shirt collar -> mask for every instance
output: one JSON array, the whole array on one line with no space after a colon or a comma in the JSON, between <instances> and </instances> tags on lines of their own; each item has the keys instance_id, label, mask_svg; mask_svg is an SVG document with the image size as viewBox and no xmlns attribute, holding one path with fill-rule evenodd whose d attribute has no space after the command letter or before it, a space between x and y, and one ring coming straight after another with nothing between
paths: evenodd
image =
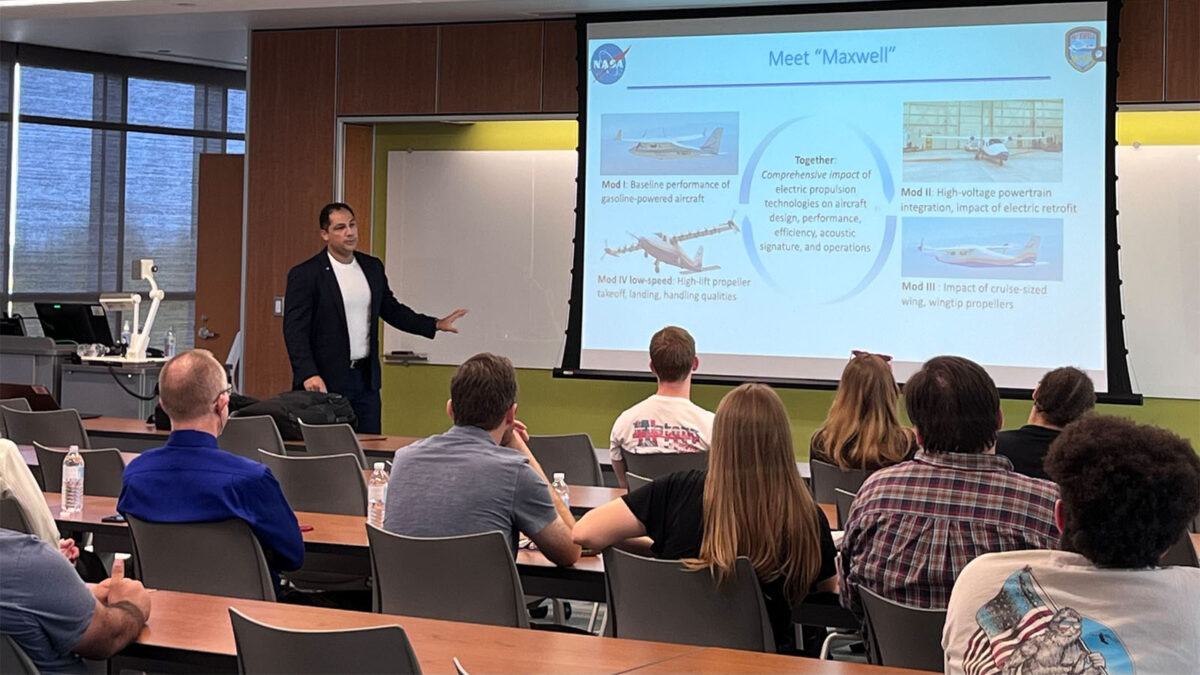
<instances>
[{"instance_id":1,"label":"shirt collar","mask_svg":"<svg viewBox=\"0 0 1200 675\"><path fill-rule=\"evenodd\" d=\"M446 432L448 435L463 436L478 440L485 440L495 446L495 442L490 435L490 432L474 426L466 425L459 425L455 424Z\"/></svg>"},{"instance_id":2,"label":"shirt collar","mask_svg":"<svg viewBox=\"0 0 1200 675\"><path fill-rule=\"evenodd\" d=\"M219 448L216 437L206 432L197 430L188 429L172 431L167 441L167 445L174 446L183 446L200 447Z\"/></svg>"},{"instance_id":3,"label":"shirt collar","mask_svg":"<svg viewBox=\"0 0 1200 675\"><path fill-rule=\"evenodd\" d=\"M1014 469L1012 462L1005 456L993 454L969 453L931 453L921 449L914 455L914 461L944 468L971 471L1001 471L1010 472Z\"/></svg>"}]
</instances>

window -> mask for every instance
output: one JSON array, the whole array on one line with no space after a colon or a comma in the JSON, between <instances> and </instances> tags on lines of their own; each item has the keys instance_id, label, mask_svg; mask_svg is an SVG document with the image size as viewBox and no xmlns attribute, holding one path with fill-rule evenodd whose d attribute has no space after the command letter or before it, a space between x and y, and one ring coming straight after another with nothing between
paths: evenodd
<instances>
[{"instance_id":1,"label":"window","mask_svg":"<svg viewBox=\"0 0 1200 675\"><path fill-rule=\"evenodd\" d=\"M0 197L0 247L0 301L7 312L29 315L36 300L93 301L101 292L141 292L144 308L149 309L148 284L129 278L132 260L152 257L159 269L155 279L166 294L151 334L151 346L162 347L168 329L173 327L180 350L194 346L196 205L199 153L244 153L245 73L2 42L0 77ZM118 328L123 317L113 317L114 328Z\"/></svg>"}]
</instances>

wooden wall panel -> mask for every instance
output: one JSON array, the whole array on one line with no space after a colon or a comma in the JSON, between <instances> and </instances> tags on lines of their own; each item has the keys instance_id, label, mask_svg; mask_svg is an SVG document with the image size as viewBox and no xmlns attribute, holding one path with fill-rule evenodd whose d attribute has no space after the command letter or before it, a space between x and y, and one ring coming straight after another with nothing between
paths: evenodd
<instances>
[{"instance_id":1,"label":"wooden wall panel","mask_svg":"<svg viewBox=\"0 0 1200 675\"><path fill-rule=\"evenodd\" d=\"M374 129L373 125L347 124L345 128L345 143L343 153L343 201L354 209L359 238L358 250L371 253L372 227L373 163Z\"/></svg>"},{"instance_id":2,"label":"wooden wall panel","mask_svg":"<svg viewBox=\"0 0 1200 675\"><path fill-rule=\"evenodd\" d=\"M575 21L549 21L545 23L542 78L542 112L578 112L578 69Z\"/></svg>"},{"instance_id":3,"label":"wooden wall panel","mask_svg":"<svg viewBox=\"0 0 1200 675\"><path fill-rule=\"evenodd\" d=\"M291 373L282 338L282 318L272 315L272 297L284 295L288 268L320 251L317 218L320 208L332 199L334 182L336 71L336 31L332 29L284 31L255 31L251 37L248 126L248 190L245 331L245 392L256 397L270 396L291 388Z\"/></svg>"},{"instance_id":4,"label":"wooden wall panel","mask_svg":"<svg viewBox=\"0 0 1200 675\"><path fill-rule=\"evenodd\" d=\"M200 154L197 201L196 281L194 331L203 326L217 335L209 340L194 334L196 348L209 349L219 361L224 362L240 325L239 304L230 300L241 297L241 259L245 155L239 154Z\"/></svg>"},{"instance_id":5,"label":"wooden wall panel","mask_svg":"<svg viewBox=\"0 0 1200 675\"><path fill-rule=\"evenodd\" d=\"M384 115L434 113L436 109L437 47L437 26L394 26L389 27L338 29L337 93L338 115Z\"/></svg>"},{"instance_id":6,"label":"wooden wall panel","mask_svg":"<svg viewBox=\"0 0 1200 675\"><path fill-rule=\"evenodd\" d=\"M1157 102L1163 100L1164 0L1125 0L1121 10L1120 23L1120 42L1118 50L1118 61L1117 102Z\"/></svg>"},{"instance_id":7,"label":"wooden wall panel","mask_svg":"<svg viewBox=\"0 0 1200 675\"><path fill-rule=\"evenodd\" d=\"M438 113L491 113L512 112L527 113L541 111L542 36L543 22L516 22L507 23L443 25L439 28Z\"/></svg>"},{"instance_id":8,"label":"wooden wall panel","mask_svg":"<svg viewBox=\"0 0 1200 675\"><path fill-rule=\"evenodd\" d=\"M1165 99L1172 102L1200 101L1200 0L1168 0L1166 12L1166 52Z\"/></svg>"}]
</instances>

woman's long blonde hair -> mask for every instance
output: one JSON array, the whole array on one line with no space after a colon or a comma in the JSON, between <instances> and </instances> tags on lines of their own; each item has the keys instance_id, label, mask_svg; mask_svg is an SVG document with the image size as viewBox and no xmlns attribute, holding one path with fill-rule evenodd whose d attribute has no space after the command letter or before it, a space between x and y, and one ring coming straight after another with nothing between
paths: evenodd
<instances>
[{"instance_id":1,"label":"woman's long blonde hair","mask_svg":"<svg viewBox=\"0 0 1200 675\"><path fill-rule=\"evenodd\" d=\"M824 425L816 432L821 446L839 467L846 469L859 469L872 470L901 462L907 457L914 440L914 432L901 424L898 411L899 389L887 361L875 354L862 353L853 357L845 367L834 399Z\"/></svg>"},{"instance_id":2,"label":"woman's long blonde hair","mask_svg":"<svg viewBox=\"0 0 1200 675\"><path fill-rule=\"evenodd\" d=\"M817 508L795 465L789 420L783 402L771 387L761 384L744 384L727 394L719 404L714 421L703 500L703 537L699 557L687 562L690 568L711 568L721 583L733 573L736 557L747 555L761 581L768 582L782 577L788 596L798 603L815 580L821 568L820 540Z\"/></svg>"}]
</instances>

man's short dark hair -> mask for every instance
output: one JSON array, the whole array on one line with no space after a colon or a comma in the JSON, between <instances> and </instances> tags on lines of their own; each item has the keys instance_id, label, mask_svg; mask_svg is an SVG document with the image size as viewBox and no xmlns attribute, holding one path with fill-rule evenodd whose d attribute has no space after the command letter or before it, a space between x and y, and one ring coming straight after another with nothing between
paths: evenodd
<instances>
[{"instance_id":1,"label":"man's short dark hair","mask_svg":"<svg viewBox=\"0 0 1200 675\"><path fill-rule=\"evenodd\" d=\"M1079 369L1072 367L1061 367L1046 373L1039 383L1034 403L1035 407L1044 417L1046 421L1055 426L1065 426L1094 409L1096 398L1093 382L1088 375Z\"/></svg>"},{"instance_id":2,"label":"man's short dark hair","mask_svg":"<svg viewBox=\"0 0 1200 675\"><path fill-rule=\"evenodd\" d=\"M517 384L515 371L509 358L489 353L480 353L470 358L458 367L451 380L450 387L451 403L455 424L461 426L472 426L490 431L500 426L507 412L517 400Z\"/></svg>"},{"instance_id":3,"label":"man's short dark hair","mask_svg":"<svg viewBox=\"0 0 1200 675\"><path fill-rule=\"evenodd\" d=\"M691 371L696 356L694 339L685 329L675 326L667 326L653 335L649 348L652 366L658 379L663 382L679 382L684 380Z\"/></svg>"},{"instance_id":4,"label":"man's short dark hair","mask_svg":"<svg viewBox=\"0 0 1200 675\"><path fill-rule=\"evenodd\" d=\"M1062 549L1081 554L1099 567L1137 568L1155 565L1166 550L1177 541L1200 509L1200 462L1189 442L1170 431L1112 416L1088 415L1067 426L1052 444L1044 464L1048 476L1060 485L1063 518Z\"/></svg>"},{"instance_id":5,"label":"man's short dark hair","mask_svg":"<svg viewBox=\"0 0 1200 675\"><path fill-rule=\"evenodd\" d=\"M349 212L353 219L354 213L351 207L347 204L338 202L328 204L321 209L319 216L319 225L321 230L328 230L331 221L330 216L335 211L343 210Z\"/></svg>"},{"instance_id":6,"label":"man's short dark hair","mask_svg":"<svg viewBox=\"0 0 1200 675\"><path fill-rule=\"evenodd\" d=\"M999 423L999 395L993 380L981 366L965 358L954 356L939 356L928 361L902 387L909 418L919 433L923 450L930 452L980 453L995 445Z\"/></svg>"}]
</instances>

